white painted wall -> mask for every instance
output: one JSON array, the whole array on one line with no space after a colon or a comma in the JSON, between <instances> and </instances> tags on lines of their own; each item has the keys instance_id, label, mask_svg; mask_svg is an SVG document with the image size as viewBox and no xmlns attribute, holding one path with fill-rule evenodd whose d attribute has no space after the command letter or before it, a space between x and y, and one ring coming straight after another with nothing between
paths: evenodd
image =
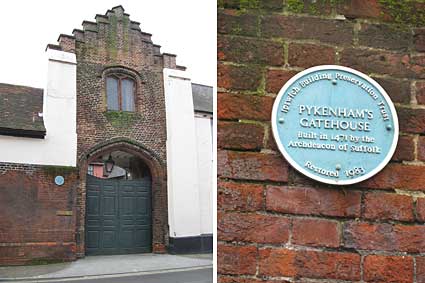
<instances>
[{"instance_id":1,"label":"white painted wall","mask_svg":"<svg viewBox=\"0 0 425 283\"><path fill-rule=\"evenodd\" d=\"M171 237L180 237L199 236L201 232L200 200L198 176L198 165L196 137L196 132L191 85L190 79L186 76L186 72L164 68L164 85L166 108L167 142L168 206L169 228Z\"/></svg>"},{"instance_id":2,"label":"white painted wall","mask_svg":"<svg viewBox=\"0 0 425 283\"><path fill-rule=\"evenodd\" d=\"M200 198L201 234L213 234L213 178L212 174L213 170L213 147L212 143L213 139L212 134L212 115L195 115L198 161L199 196Z\"/></svg>"},{"instance_id":3,"label":"white painted wall","mask_svg":"<svg viewBox=\"0 0 425 283\"><path fill-rule=\"evenodd\" d=\"M46 53L48 61L48 66L47 85L44 91L43 104L43 117L46 129L46 135L44 139L26 138L20 137L0 136L0 154L2 162L64 166L76 166L77 145L76 122L76 59L75 54L56 50L48 49Z\"/></svg>"}]
</instances>

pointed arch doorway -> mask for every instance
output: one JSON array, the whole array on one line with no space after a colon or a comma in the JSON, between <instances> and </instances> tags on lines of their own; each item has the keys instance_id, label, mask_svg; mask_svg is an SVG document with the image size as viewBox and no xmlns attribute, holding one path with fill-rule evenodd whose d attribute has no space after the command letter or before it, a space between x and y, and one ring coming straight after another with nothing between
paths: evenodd
<instances>
[{"instance_id":1,"label":"pointed arch doorway","mask_svg":"<svg viewBox=\"0 0 425 283\"><path fill-rule=\"evenodd\" d=\"M167 232L163 229L166 218L167 205L163 196L166 189L164 179L165 166L153 156L148 154L143 149L127 143L118 143L105 146L97 150L93 150L91 154L87 156L85 182L85 196L84 246L86 255L128 254L133 253L162 252L164 244L163 239ZM107 173L104 164L108 159L112 159L114 163L114 169Z\"/></svg>"}]
</instances>

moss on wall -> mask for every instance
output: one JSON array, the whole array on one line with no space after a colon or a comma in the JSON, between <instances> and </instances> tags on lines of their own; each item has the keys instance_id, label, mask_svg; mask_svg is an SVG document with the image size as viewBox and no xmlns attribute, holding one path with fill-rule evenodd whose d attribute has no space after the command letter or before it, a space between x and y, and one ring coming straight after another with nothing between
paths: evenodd
<instances>
[{"instance_id":1,"label":"moss on wall","mask_svg":"<svg viewBox=\"0 0 425 283\"><path fill-rule=\"evenodd\" d=\"M425 0L402 0L404 1L396 0L378 0L384 11L383 16L387 14L391 17L391 21L400 26L425 26Z\"/></svg>"},{"instance_id":2,"label":"moss on wall","mask_svg":"<svg viewBox=\"0 0 425 283\"><path fill-rule=\"evenodd\" d=\"M107 47L108 53L110 58L116 58L118 53L117 48L118 48L117 44L118 20L116 15L112 15L109 19L110 23L108 32L107 41Z\"/></svg>"},{"instance_id":3,"label":"moss on wall","mask_svg":"<svg viewBox=\"0 0 425 283\"><path fill-rule=\"evenodd\" d=\"M128 52L129 50L129 34L130 24L130 20L128 17L124 17L122 21L123 31L123 50L124 52Z\"/></svg>"},{"instance_id":4,"label":"moss on wall","mask_svg":"<svg viewBox=\"0 0 425 283\"><path fill-rule=\"evenodd\" d=\"M126 128L131 127L134 122L138 119L140 119L141 118L136 115L138 114L133 112L115 111L108 111L104 113L107 119L113 127L118 128Z\"/></svg>"},{"instance_id":5,"label":"moss on wall","mask_svg":"<svg viewBox=\"0 0 425 283\"><path fill-rule=\"evenodd\" d=\"M287 7L288 11L295 13L302 13L304 9L304 1L302 0L287 0Z\"/></svg>"},{"instance_id":6,"label":"moss on wall","mask_svg":"<svg viewBox=\"0 0 425 283\"><path fill-rule=\"evenodd\" d=\"M243 10L252 9L256 9L260 8L260 0L226 0L228 1L222 0L218 0L217 3L218 7L225 8L230 8Z\"/></svg>"},{"instance_id":7,"label":"moss on wall","mask_svg":"<svg viewBox=\"0 0 425 283\"><path fill-rule=\"evenodd\" d=\"M42 167L42 169L45 173L53 176L62 175L66 175L71 174L75 172L78 172L78 168L77 167L69 166L56 166L46 165Z\"/></svg>"},{"instance_id":8,"label":"moss on wall","mask_svg":"<svg viewBox=\"0 0 425 283\"><path fill-rule=\"evenodd\" d=\"M314 15L322 15L323 11L330 11L325 13L328 14L337 8L337 5L343 0L323 0L319 1L307 0L286 0L286 8L288 12L295 13L306 13Z\"/></svg>"},{"instance_id":9,"label":"moss on wall","mask_svg":"<svg viewBox=\"0 0 425 283\"><path fill-rule=\"evenodd\" d=\"M260 7L259 2L261 1L257 0L240 0L240 8L243 9L258 9Z\"/></svg>"}]
</instances>

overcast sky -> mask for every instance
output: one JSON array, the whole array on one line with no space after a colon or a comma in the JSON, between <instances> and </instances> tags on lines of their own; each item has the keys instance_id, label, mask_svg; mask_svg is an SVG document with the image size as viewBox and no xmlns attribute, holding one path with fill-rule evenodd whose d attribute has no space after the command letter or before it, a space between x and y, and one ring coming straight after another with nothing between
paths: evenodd
<instances>
[{"instance_id":1,"label":"overcast sky","mask_svg":"<svg viewBox=\"0 0 425 283\"><path fill-rule=\"evenodd\" d=\"M216 77L216 2L211 0L75 0L42 0L37 1L25 0L1 1L2 12L0 18L1 39L0 50L0 83L18 84L44 88L46 75L45 48L48 43L56 43L60 33L72 35L73 28L83 29L81 24L83 20L95 21L95 14L105 14L108 9L121 4L132 20L140 22L142 31L153 34L152 39L154 43L162 46L161 51L177 55L177 64L188 67L193 82L215 86Z\"/></svg>"}]
</instances>

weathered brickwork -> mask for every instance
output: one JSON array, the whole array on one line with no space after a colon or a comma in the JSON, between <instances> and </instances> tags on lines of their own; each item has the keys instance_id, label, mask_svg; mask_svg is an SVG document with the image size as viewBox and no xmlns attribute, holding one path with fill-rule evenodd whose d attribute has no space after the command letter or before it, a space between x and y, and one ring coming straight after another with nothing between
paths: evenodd
<instances>
[{"instance_id":1,"label":"weathered brickwork","mask_svg":"<svg viewBox=\"0 0 425 283\"><path fill-rule=\"evenodd\" d=\"M71 260L76 259L76 245L75 236L76 214L77 210L75 206L78 181L78 170L75 168L13 164L9 163L0 163L0 224L0 265L25 264L35 264L45 262ZM54 179L57 174L64 176L66 182L61 186L55 185Z\"/></svg>"},{"instance_id":2,"label":"weathered brickwork","mask_svg":"<svg viewBox=\"0 0 425 283\"><path fill-rule=\"evenodd\" d=\"M139 23L131 20L122 7L118 6L109 11L104 15L96 15L96 22L83 21L83 30L74 30L73 37L59 36L59 45L64 50L75 51L77 59L77 117L78 155L81 171L78 199L79 215L78 221L80 241L78 247L78 254L84 254L85 179L85 169L90 156L94 156L93 152L111 145L126 144L137 147L147 155L140 157L154 160L149 165L151 171L157 170L158 174L153 179L153 246L155 251L164 251L167 243L167 222L166 167L166 143L165 104L162 71L164 67L176 68L175 56L170 54L161 54L159 46L152 43L151 34L140 31ZM105 84L105 76L111 73L126 74L134 78L136 83L135 104L135 113L112 112L107 110Z\"/></svg>"},{"instance_id":3,"label":"weathered brickwork","mask_svg":"<svg viewBox=\"0 0 425 283\"><path fill-rule=\"evenodd\" d=\"M413 1L353 0L327 1L291 0L269 0L255 1L221 0L218 9L218 247L219 283L307 282L425 282L425 138L425 98L425 52L423 22L413 20L415 12L418 17L424 13L416 8L422 5ZM333 64L351 67L370 75L384 87L397 107L400 124L400 134L398 146L392 160L380 174L359 184L342 187L321 184L304 177L289 166L276 147L271 132L270 119L273 102L283 84L299 71L318 64ZM398 14L393 7L383 5L391 2L406 2L406 7ZM404 24L397 15L412 11Z\"/></svg>"},{"instance_id":4,"label":"weathered brickwork","mask_svg":"<svg viewBox=\"0 0 425 283\"><path fill-rule=\"evenodd\" d=\"M77 166L69 176L65 175L65 185L60 187L55 185L51 175L43 173L44 167L21 164L8 164L0 163L0 224L0 264L17 264L56 260L71 260L84 256L85 252L86 175L88 164L93 160L106 153L116 150L125 151L143 160L150 169L152 177L152 244L153 252L165 252L168 244L168 221L166 161L166 136L165 103L163 84L163 68L185 69L176 65L176 55L160 53L160 46L154 44L151 39L152 35L141 31L138 22L132 21L120 5L107 11L106 15L96 15L95 22L86 21L82 23L83 29L75 29L72 35L59 35L58 45L48 45L49 48L75 53L77 61L77 123L78 145ZM135 82L135 112L108 111L106 101L106 77L110 74L118 74L130 76Z\"/></svg>"}]
</instances>

